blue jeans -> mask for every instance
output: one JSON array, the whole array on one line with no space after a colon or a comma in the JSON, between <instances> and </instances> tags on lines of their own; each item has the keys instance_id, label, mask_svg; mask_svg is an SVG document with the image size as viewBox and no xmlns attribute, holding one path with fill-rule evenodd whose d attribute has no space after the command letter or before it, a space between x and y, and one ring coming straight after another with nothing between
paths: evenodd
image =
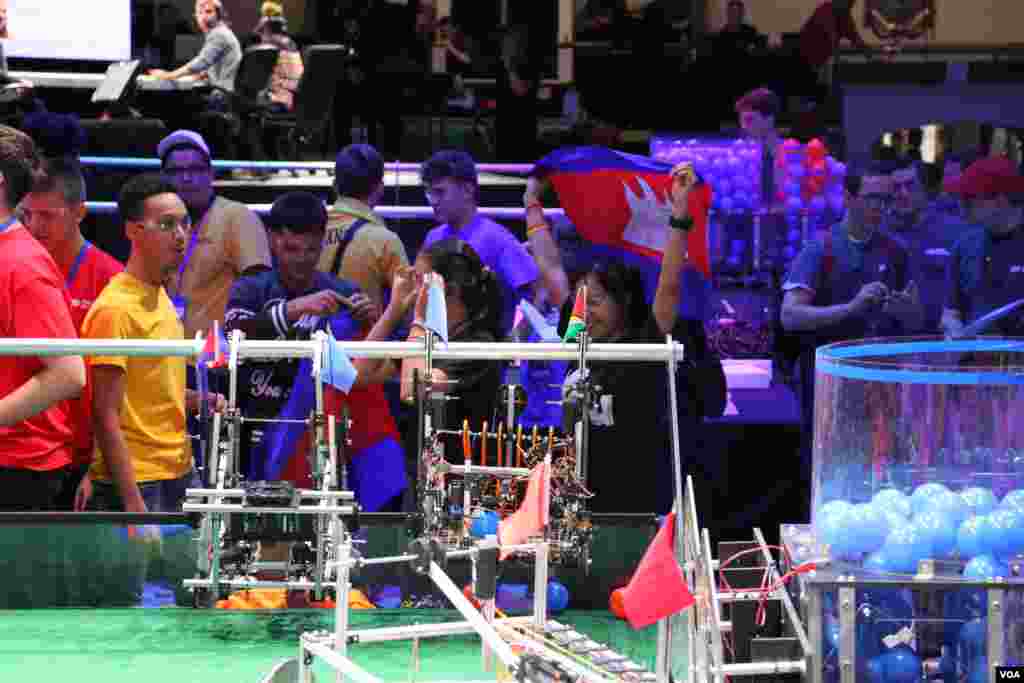
<instances>
[{"instance_id":1,"label":"blue jeans","mask_svg":"<svg viewBox=\"0 0 1024 683\"><path fill-rule=\"evenodd\" d=\"M149 512L180 512L187 488L198 488L201 482L193 469L181 478L161 481L139 482L138 486L143 500ZM107 482L93 482L93 495L89 504L89 510L111 512L124 511L124 505L115 484Z\"/></svg>"}]
</instances>

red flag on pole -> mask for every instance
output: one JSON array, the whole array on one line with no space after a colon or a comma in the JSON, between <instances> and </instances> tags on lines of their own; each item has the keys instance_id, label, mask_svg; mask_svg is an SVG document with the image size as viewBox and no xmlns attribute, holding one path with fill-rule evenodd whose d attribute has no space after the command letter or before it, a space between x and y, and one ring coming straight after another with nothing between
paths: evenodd
<instances>
[{"instance_id":1,"label":"red flag on pole","mask_svg":"<svg viewBox=\"0 0 1024 683\"><path fill-rule=\"evenodd\" d=\"M550 508L550 462L547 458L534 467L530 475L526 493L519 509L514 513L499 523L498 535L499 543L503 546L520 544L541 531L549 524ZM504 558L508 554L503 550L500 557Z\"/></svg>"},{"instance_id":2,"label":"red flag on pole","mask_svg":"<svg viewBox=\"0 0 1024 683\"><path fill-rule=\"evenodd\" d=\"M646 552L628 585L620 590L623 608L626 618L634 629L643 628L694 605L695 600L687 585L681 568L676 559L673 548L675 512L668 515Z\"/></svg>"}]
</instances>

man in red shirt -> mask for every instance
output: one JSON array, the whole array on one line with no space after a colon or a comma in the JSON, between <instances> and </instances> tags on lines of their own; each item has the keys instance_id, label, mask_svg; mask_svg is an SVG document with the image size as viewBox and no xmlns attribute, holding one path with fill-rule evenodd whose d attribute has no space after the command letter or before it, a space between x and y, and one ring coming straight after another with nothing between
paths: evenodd
<instances>
[{"instance_id":1,"label":"man in red shirt","mask_svg":"<svg viewBox=\"0 0 1024 683\"><path fill-rule=\"evenodd\" d=\"M67 400L78 396L85 385L85 368L81 356L53 357L20 357L0 355L0 510L50 510L62 486L73 449L72 427L69 420ZM70 312L70 302L64 286L64 280L50 255L28 232L14 215L14 209L31 189L36 155L33 141L23 133L7 126L0 126L0 304L0 336L7 338L77 338Z\"/></svg>"},{"instance_id":2,"label":"man in red shirt","mask_svg":"<svg viewBox=\"0 0 1024 683\"><path fill-rule=\"evenodd\" d=\"M820 75L828 77L822 71L832 60L838 51L841 40L845 39L861 50L868 50L868 46L861 36L853 19L852 13L857 0L826 0L816 10L800 30L800 53L806 64Z\"/></svg>"},{"instance_id":3,"label":"man in red shirt","mask_svg":"<svg viewBox=\"0 0 1024 683\"><path fill-rule=\"evenodd\" d=\"M82 323L92 304L113 276L124 270L121 263L83 238L80 227L85 214L86 188L79 164L74 160L62 157L45 161L36 175L32 191L19 205L19 218L28 230L49 252L63 276L71 301L71 316L76 332L80 332ZM72 462L64 488L57 502L58 509L84 509L85 500L89 497L90 482L85 481L80 503L76 505L76 493L92 461L94 445L91 418L91 381L79 399L71 402L70 412L75 440Z\"/></svg>"}]
</instances>

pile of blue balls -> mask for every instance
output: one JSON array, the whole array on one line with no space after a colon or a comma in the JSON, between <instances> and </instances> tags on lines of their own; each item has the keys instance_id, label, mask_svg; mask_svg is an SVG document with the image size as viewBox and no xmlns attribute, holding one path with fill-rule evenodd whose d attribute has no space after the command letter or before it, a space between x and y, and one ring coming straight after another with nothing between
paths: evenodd
<instances>
[{"instance_id":1,"label":"pile of blue balls","mask_svg":"<svg viewBox=\"0 0 1024 683\"><path fill-rule=\"evenodd\" d=\"M921 559L959 559L967 562L963 577L981 580L1009 576L1009 561L1024 553L1024 489L1011 490L1001 500L988 488L970 487L956 493L940 482L919 485L909 496L897 489L885 489L876 493L869 502L854 503L843 500L831 500L816 511L815 524L818 540L830 547L831 558L850 561L862 561L865 569L876 572L914 574Z\"/></svg>"}]
</instances>

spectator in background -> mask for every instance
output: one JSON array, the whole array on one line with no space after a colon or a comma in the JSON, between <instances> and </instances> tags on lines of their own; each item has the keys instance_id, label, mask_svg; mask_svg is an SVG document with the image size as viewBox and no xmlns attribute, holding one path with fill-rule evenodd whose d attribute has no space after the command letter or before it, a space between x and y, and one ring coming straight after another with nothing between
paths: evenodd
<instances>
[{"instance_id":1,"label":"spectator in background","mask_svg":"<svg viewBox=\"0 0 1024 683\"><path fill-rule=\"evenodd\" d=\"M620 42L624 34L623 28L628 16L628 12L625 0L584 0L582 8L577 1L578 9L576 19L576 39L581 41L608 40Z\"/></svg>"},{"instance_id":2,"label":"spectator in background","mask_svg":"<svg viewBox=\"0 0 1024 683\"><path fill-rule=\"evenodd\" d=\"M409 265L405 248L401 240L373 210L384 194L384 161L372 146L361 144L347 146L337 155L335 171L335 187L339 197L329 213L324 245L318 265L319 270L355 284L382 312L387 304L391 284L398 269Z\"/></svg>"},{"instance_id":3,"label":"spectator in background","mask_svg":"<svg viewBox=\"0 0 1024 683\"><path fill-rule=\"evenodd\" d=\"M800 36L800 55L805 64L817 75L819 82L831 85L831 65L838 52L842 40L847 40L859 49L865 51L869 49L858 30L852 15L857 0L825 0L814 12L801 29Z\"/></svg>"},{"instance_id":4,"label":"spectator in background","mask_svg":"<svg viewBox=\"0 0 1024 683\"><path fill-rule=\"evenodd\" d=\"M259 218L243 204L216 195L213 186L213 171L210 150L202 136L193 131L179 130L165 137L159 144L157 153L162 165L162 171L188 209L191 227L183 260L170 278L167 290L184 325L186 338L194 338L197 332L208 334L214 320L223 320L231 285L239 276L271 268L271 259L266 232Z\"/></svg>"},{"instance_id":5,"label":"spectator in background","mask_svg":"<svg viewBox=\"0 0 1024 683\"><path fill-rule=\"evenodd\" d=\"M67 468L72 458L74 442L67 401L77 396L85 385L85 367L81 356L0 357L0 510L52 510L64 484ZM0 247L4 256L0 261L0 333L4 338L77 338L63 277L44 247L33 238L14 214L15 208L31 189L37 159L34 144L27 135L10 127L0 126Z\"/></svg>"},{"instance_id":6,"label":"spectator in background","mask_svg":"<svg viewBox=\"0 0 1024 683\"><path fill-rule=\"evenodd\" d=\"M95 357L89 359L93 374L93 419L98 449L89 475L93 482L92 509L133 512L179 512L187 488L197 484L186 426L186 409L197 411L199 395L186 389L186 360L182 357ZM188 210L171 185L159 175L141 175L126 183L117 202L132 249L125 271L113 277L90 310L82 326L83 339L119 339L182 340L184 330L163 284L179 268L191 225Z\"/></svg>"},{"instance_id":7,"label":"spectator in background","mask_svg":"<svg viewBox=\"0 0 1024 683\"><path fill-rule=\"evenodd\" d=\"M756 51L765 49L767 45L767 38L758 32L756 28L746 22L746 7L743 0L730 0L727 6L726 17L726 23L721 30L712 39L712 52L716 60L723 60L732 63L746 59Z\"/></svg>"},{"instance_id":8,"label":"spectator in background","mask_svg":"<svg viewBox=\"0 0 1024 683\"><path fill-rule=\"evenodd\" d=\"M421 178L427 199L434 211L435 219L443 224L426 234L421 250L426 252L435 242L455 238L468 242L481 261L497 274L502 287L503 310L501 339L511 330L515 309L521 299L533 300L540 273L536 263L516 238L503 226L478 214L479 189L475 162L467 153L459 151L438 151L421 167Z\"/></svg>"},{"instance_id":9,"label":"spectator in background","mask_svg":"<svg viewBox=\"0 0 1024 683\"><path fill-rule=\"evenodd\" d=\"M79 165L65 158L58 158L45 161L36 177L32 192L20 203L19 214L22 222L33 236L47 249L60 271L71 298L71 317L76 332L80 330L88 312L110 280L124 269L121 263L86 240L81 234L81 223L86 214L86 187ZM84 503L91 495L89 480L85 476L92 462L94 448L91 418L92 384L88 382L81 395L68 406L75 438L75 446L67 478L57 503L58 509L84 509ZM80 484L84 484L82 494L76 497Z\"/></svg>"},{"instance_id":10,"label":"spectator in background","mask_svg":"<svg viewBox=\"0 0 1024 683\"><path fill-rule=\"evenodd\" d=\"M1009 159L1002 157L986 157L971 164L959 178L947 180L944 184L945 191L963 197L968 221L976 228L966 232L955 245L950 256L942 328L949 337L957 337L962 334L964 326L997 309L1021 298L1024 293L1024 273L1020 267L1024 257L1024 233L1021 207L1014 202L1024 193L1024 177ZM1017 315L984 333L1018 336L1024 332L1022 317Z\"/></svg>"},{"instance_id":11,"label":"spectator in background","mask_svg":"<svg viewBox=\"0 0 1024 683\"><path fill-rule=\"evenodd\" d=\"M288 33L287 24L284 18L279 16L273 16L262 19L257 26L256 33L261 43L276 46L280 52L271 77L270 83L264 95L269 102L271 111L278 113L291 111L294 106L294 95L304 71L302 56L295 42Z\"/></svg>"},{"instance_id":12,"label":"spectator in background","mask_svg":"<svg viewBox=\"0 0 1024 683\"><path fill-rule=\"evenodd\" d=\"M8 11L7 0L0 0L0 39L5 39L9 38L8 19Z\"/></svg>"},{"instance_id":13,"label":"spectator in background","mask_svg":"<svg viewBox=\"0 0 1024 683\"><path fill-rule=\"evenodd\" d=\"M460 26L452 22L450 17L444 17L438 23L439 41L446 49L446 72L453 77L452 90L449 100L449 106L465 109L473 109L475 102L472 92L466 88L464 80L469 73L472 65L472 45Z\"/></svg>"},{"instance_id":14,"label":"spectator in background","mask_svg":"<svg viewBox=\"0 0 1024 683\"><path fill-rule=\"evenodd\" d=\"M501 43L501 58L496 71L497 90L495 120L496 156L505 161L534 161L537 155L537 145L539 112L538 95L541 79L541 69L536 58L536 51L531 48L528 29L523 25L507 29Z\"/></svg>"},{"instance_id":15,"label":"spectator in background","mask_svg":"<svg viewBox=\"0 0 1024 683\"><path fill-rule=\"evenodd\" d=\"M203 46L197 56L182 66L171 71L153 69L148 72L150 76L163 80L174 80L185 78L204 80L212 89L207 93L183 96L183 110L194 114L212 113L222 114L230 110L230 93L234 91L234 82L242 57L242 49L240 43L228 24L227 14L220 0L197 0L195 7L195 20L200 31L204 36ZM211 141L215 142L219 152L228 158L235 158L234 125L224 116L199 116L200 127Z\"/></svg>"}]
</instances>

